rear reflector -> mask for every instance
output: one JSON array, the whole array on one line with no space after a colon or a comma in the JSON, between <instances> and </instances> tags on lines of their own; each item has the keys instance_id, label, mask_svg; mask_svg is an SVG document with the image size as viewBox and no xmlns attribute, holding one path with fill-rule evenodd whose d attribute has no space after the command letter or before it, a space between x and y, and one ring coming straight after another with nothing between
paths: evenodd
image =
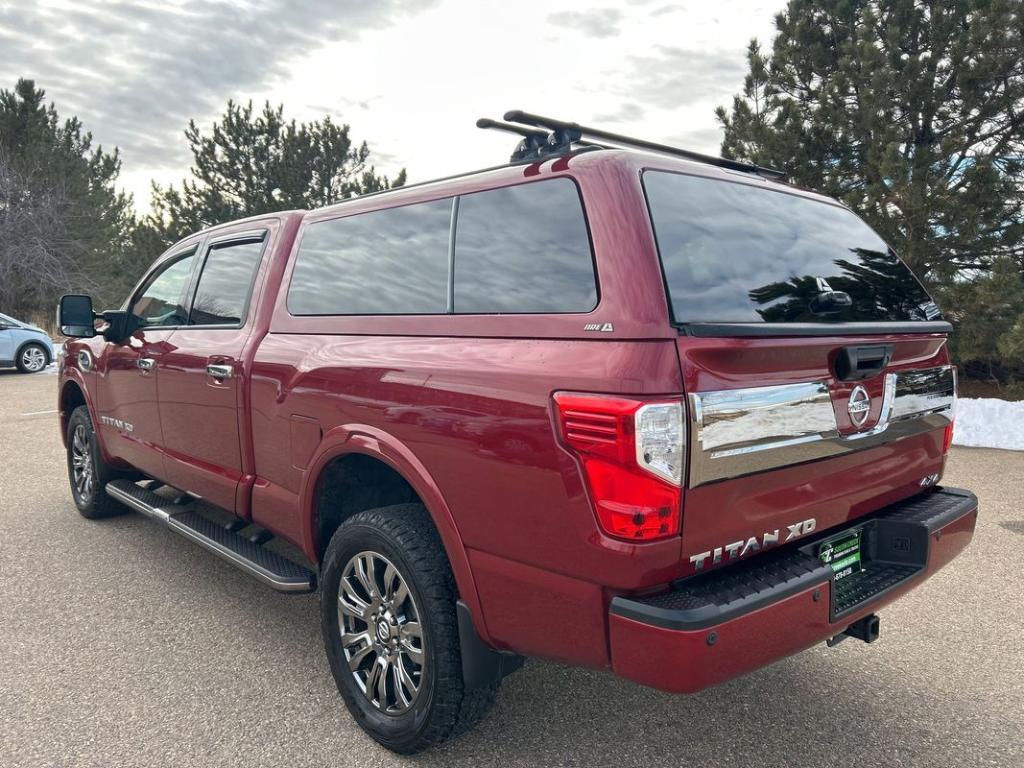
<instances>
[{"instance_id":1,"label":"rear reflector","mask_svg":"<svg viewBox=\"0 0 1024 768\"><path fill-rule=\"evenodd\" d=\"M557 393L554 398L557 406L562 440L581 460L598 523L607 535L634 541L647 541L678 535L681 521L681 485L683 474L685 435L681 401L651 402L608 396L567 393Z\"/></svg>"}]
</instances>

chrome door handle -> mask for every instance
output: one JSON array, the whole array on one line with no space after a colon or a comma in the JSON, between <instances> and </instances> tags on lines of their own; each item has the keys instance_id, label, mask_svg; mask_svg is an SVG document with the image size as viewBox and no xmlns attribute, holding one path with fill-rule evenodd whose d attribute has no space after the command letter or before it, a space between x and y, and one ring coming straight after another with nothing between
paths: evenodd
<instances>
[{"instance_id":1,"label":"chrome door handle","mask_svg":"<svg viewBox=\"0 0 1024 768\"><path fill-rule=\"evenodd\" d=\"M231 378L233 375L233 369L231 365L213 364L208 364L206 368L207 374L216 379L221 380Z\"/></svg>"},{"instance_id":2,"label":"chrome door handle","mask_svg":"<svg viewBox=\"0 0 1024 768\"><path fill-rule=\"evenodd\" d=\"M136 363L138 368L143 371L147 372L152 370L155 365L155 361L150 358L139 358Z\"/></svg>"}]
</instances>

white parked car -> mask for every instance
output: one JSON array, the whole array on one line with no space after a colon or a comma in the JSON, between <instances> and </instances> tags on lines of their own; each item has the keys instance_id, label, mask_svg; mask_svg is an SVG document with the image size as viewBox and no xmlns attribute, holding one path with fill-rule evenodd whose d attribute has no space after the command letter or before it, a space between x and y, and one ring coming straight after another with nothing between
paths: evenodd
<instances>
[{"instance_id":1,"label":"white parked car","mask_svg":"<svg viewBox=\"0 0 1024 768\"><path fill-rule=\"evenodd\" d=\"M22 373L36 373L42 371L54 360L55 354L53 345L47 333L38 327L22 322L0 313L0 368L16 367Z\"/></svg>"}]
</instances>

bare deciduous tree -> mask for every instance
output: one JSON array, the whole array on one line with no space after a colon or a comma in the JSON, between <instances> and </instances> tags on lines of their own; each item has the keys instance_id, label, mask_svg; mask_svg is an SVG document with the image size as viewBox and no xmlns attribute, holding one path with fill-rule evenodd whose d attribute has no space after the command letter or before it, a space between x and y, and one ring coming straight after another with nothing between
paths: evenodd
<instances>
[{"instance_id":1,"label":"bare deciduous tree","mask_svg":"<svg viewBox=\"0 0 1024 768\"><path fill-rule=\"evenodd\" d=\"M0 243L0 306L10 313L24 313L38 308L57 294L74 286L88 288L87 281L73 268L84 254L84 247L73 238L69 224L72 208L60 187L44 186L32 183L32 174L15 168L4 151L0 150Z\"/></svg>"}]
</instances>

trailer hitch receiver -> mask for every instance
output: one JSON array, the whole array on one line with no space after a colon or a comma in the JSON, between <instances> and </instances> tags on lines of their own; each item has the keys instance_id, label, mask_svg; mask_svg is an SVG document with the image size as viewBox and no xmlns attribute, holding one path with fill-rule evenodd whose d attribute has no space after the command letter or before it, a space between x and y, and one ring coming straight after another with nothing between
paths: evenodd
<instances>
[{"instance_id":1,"label":"trailer hitch receiver","mask_svg":"<svg viewBox=\"0 0 1024 768\"><path fill-rule=\"evenodd\" d=\"M875 614L870 614L847 627L843 632L827 641L828 647L833 647L844 640L848 637L852 637L863 641L867 643L871 643L878 639L880 632L880 618Z\"/></svg>"}]
</instances>

